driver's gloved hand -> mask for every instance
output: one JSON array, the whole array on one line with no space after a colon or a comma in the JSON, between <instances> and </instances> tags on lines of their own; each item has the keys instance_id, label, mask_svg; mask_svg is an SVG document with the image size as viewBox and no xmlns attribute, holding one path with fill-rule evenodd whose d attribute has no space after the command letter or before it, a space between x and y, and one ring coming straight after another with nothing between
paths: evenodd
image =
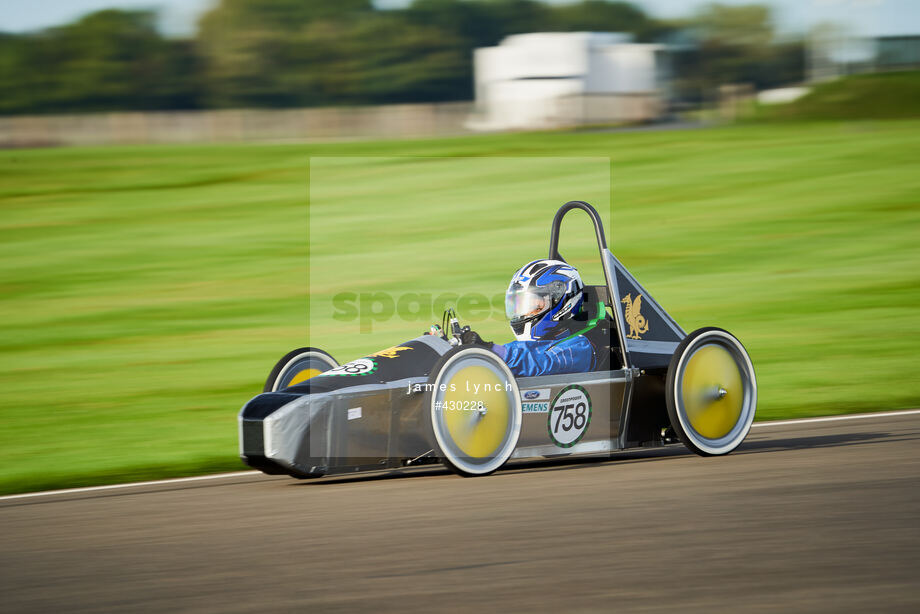
<instances>
[{"instance_id":1,"label":"driver's gloved hand","mask_svg":"<svg viewBox=\"0 0 920 614\"><path fill-rule=\"evenodd\" d=\"M486 345L491 346L492 344L483 340L478 333L471 330L464 330L461 336L461 343L464 345Z\"/></svg>"}]
</instances>

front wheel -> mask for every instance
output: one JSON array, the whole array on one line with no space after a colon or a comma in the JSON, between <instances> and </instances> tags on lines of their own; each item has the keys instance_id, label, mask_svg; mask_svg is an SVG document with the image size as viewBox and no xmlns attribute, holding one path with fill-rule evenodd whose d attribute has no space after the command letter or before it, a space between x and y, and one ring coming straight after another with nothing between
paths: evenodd
<instances>
[{"instance_id":1,"label":"front wheel","mask_svg":"<svg viewBox=\"0 0 920 614\"><path fill-rule=\"evenodd\" d=\"M519 439L522 422L522 406L518 385L509 368L497 355L484 347L464 346L453 349L443 356L431 371L426 398L431 427L440 458L449 469L465 477L489 474L501 467L511 456Z\"/></svg>"},{"instance_id":2,"label":"front wheel","mask_svg":"<svg viewBox=\"0 0 920 614\"><path fill-rule=\"evenodd\" d=\"M752 363L743 345L731 334L720 328L709 327L695 330L679 344L670 362L665 387L667 408L672 428L684 444L692 451L703 456L724 455L734 450L747 436L754 418L757 400L756 379Z\"/></svg>"},{"instance_id":3,"label":"front wheel","mask_svg":"<svg viewBox=\"0 0 920 614\"><path fill-rule=\"evenodd\" d=\"M270 373L263 388L263 392L275 392L305 381L314 376L338 366L337 361L328 353L320 349L309 347L295 349L288 353L279 360Z\"/></svg>"}]
</instances>

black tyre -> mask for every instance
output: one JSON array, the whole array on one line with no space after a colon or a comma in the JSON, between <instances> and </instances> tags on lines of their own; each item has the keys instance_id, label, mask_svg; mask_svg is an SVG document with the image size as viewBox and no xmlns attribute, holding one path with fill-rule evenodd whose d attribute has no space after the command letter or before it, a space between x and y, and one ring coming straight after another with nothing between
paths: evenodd
<instances>
[{"instance_id":1,"label":"black tyre","mask_svg":"<svg viewBox=\"0 0 920 614\"><path fill-rule=\"evenodd\" d=\"M425 405L428 411L429 423L438 456L449 469L465 477L485 475L493 472L505 464L516 448L522 424L522 407L518 385L509 368L496 354L481 346L464 346L450 350L434 366L429 377Z\"/></svg>"},{"instance_id":2,"label":"black tyre","mask_svg":"<svg viewBox=\"0 0 920 614\"><path fill-rule=\"evenodd\" d=\"M320 373L338 366L336 360L329 354L316 348L306 347L293 350L279 360L270 373L263 388L263 392L274 392L302 382Z\"/></svg>"},{"instance_id":3,"label":"black tyre","mask_svg":"<svg viewBox=\"0 0 920 614\"><path fill-rule=\"evenodd\" d=\"M752 363L743 345L731 334L720 328L708 327L695 330L679 344L670 362L665 389L667 408L672 427L682 442L692 451L703 456L724 455L734 450L748 434L756 412L757 394L756 379Z\"/></svg>"}]
</instances>

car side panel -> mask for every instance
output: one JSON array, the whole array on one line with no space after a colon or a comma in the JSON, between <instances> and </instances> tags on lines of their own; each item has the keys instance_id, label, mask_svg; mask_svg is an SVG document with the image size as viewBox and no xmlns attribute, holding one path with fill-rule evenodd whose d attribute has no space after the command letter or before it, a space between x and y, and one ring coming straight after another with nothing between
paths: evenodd
<instances>
[{"instance_id":1,"label":"car side panel","mask_svg":"<svg viewBox=\"0 0 920 614\"><path fill-rule=\"evenodd\" d=\"M556 456L615 450L619 448L620 431L629 381L629 374L624 370L612 371L519 378L518 382L525 405L521 436L513 458ZM591 402L591 419L580 438L571 447L564 447L554 440L550 432L560 415L553 415L553 405L563 391L573 385L581 386ZM527 400L528 391L535 391L534 400Z\"/></svg>"}]
</instances>

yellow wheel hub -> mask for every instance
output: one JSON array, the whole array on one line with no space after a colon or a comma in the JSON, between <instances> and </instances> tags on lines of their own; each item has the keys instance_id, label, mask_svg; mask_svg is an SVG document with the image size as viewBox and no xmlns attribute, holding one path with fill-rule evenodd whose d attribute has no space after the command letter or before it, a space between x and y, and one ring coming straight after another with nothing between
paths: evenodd
<instances>
[{"instance_id":1,"label":"yellow wheel hub","mask_svg":"<svg viewBox=\"0 0 920 614\"><path fill-rule=\"evenodd\" d=\"M686 414L692 428L700 435L708 439L718 439L727 435L732 430L739 420L744 401L744 389L741 372L731 353L721 346L710 344L702 347L692 354L685 365L680 392Z\"/></svg>"},{"instance_id":2,"label":"yellow wheel hub","mask_svg":"<svg viewBox=\"0 0 920 614\"><path fill-rule=\"evenodd\" d=\"M319 374L323 371L313 368L309 368L311 369L306 369L296 374L287 385L289 387L307 380Z\"/></svg>"},{"instance_id":3,"label":"yellow wheel hub","mask_svg":"<svg viewBox=\"0 0 920 614\"><path fill-rule=\"evenodd\" d=\"M504 379L492 370L483 366L470 366L458 370L448 381L444 382L447 387L442 399L443 404L439 410L443 415L443 420L450 437L459 449L468 456L476 458L484 458L497 452L505 437L511 418L511 409Z\"/></svg>"}]
</instances>

